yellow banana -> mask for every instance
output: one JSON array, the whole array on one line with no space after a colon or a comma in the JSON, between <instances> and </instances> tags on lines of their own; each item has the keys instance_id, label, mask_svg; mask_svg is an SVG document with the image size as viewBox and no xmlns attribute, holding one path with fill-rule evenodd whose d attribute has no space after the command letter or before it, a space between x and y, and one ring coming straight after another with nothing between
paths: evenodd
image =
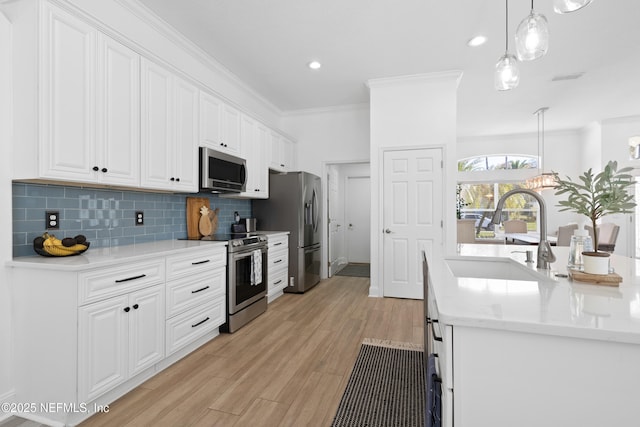
<instances>
[{"instance_id":1,"label":"yellow banana","mask_svg":"<svg viewBox=\"0 0 640 427\"><path fill-rule=\"evenodd\" d=\"M43 243L43 250L51 255L58 256L67 256L87 249L87 246L83 244L76 244L69 247L65 247L62 243L62 241L51 234L45 233L43 236L45 239Z\"/></svg>"}]
</instances>

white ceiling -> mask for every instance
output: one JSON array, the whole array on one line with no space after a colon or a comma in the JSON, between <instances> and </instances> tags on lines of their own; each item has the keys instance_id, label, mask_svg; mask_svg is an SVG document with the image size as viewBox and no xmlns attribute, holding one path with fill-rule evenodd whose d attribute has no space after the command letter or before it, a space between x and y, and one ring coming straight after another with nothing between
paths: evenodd
<instances>
[{"instance_id":1,"label":"white ceiling","mask_svg":"<svg viewBox=\"0 0 640 427\"><path fill-rule=\"evenodd\" d=\"M521 84L514 91L500 92L493 89L493 67L504 51L505 3L497 0L198 0L138 0L216 59L250 87L284 112L366 103L369 95L365 84L368 79L454 70L464 71L458 93L458 135L463 136L533 132L538 128L533 112L543 106L551 107L545 117L545 129L575 129L597 120L640 114L640 3L636 0L597 0L582 10L566 15L554 14L551 0L537 0L535 10L547 16L550 28L550 52L538 61L521 63ZM510 47L517 24L530 12L529 0L511 1L509 15ZM489 41L479 48L467 48L466 41L477 33L487 34ZM585 72L578 80L551 82L554 76ZM317 72L307 68L307 62L319 59L323 65Z\"/></svg>"}]
</instances>

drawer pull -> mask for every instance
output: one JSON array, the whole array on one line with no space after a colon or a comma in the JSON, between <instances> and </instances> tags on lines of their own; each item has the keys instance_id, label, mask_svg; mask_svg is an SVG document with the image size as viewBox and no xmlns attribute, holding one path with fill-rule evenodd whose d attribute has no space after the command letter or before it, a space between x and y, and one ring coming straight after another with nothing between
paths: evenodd
<instances>
[{"instance_id":1,"label":"drawer pull","mask_svg":"<svg viewBox=\"0 0 640 427\"><path fill-rule=\"evenodd\" d=\"M197 265L204 264L209 262L211 261L207 259L207 260L200 261L196 262L192 262L192 265Z\"/></svg>"},{"instance_id":2,"label":"drawer pull","mask_svg":"<svg viewBox=\"0 0 640 427\"><path fill-rule=\"evenodd\" d=\"M206 286L197 290L191 291L192 294L194 294L205 290L209 288L210 288L210 286Z\"/></svg>"},{"instance_id":3,"label":"drawer pull","mask_svg":"<svg viewBox=\"0 0 640 427\"><path fill-rule=\"evenodd\" d=\"M274 282L274 285L278 285L278 284L282 283L282 279L277 280L279 281Z\"/></svg>"},{"instance_id":4,"label":"drawer pull","mask_svg":"<svg viewBox=\"0 0 640 427\"><path fill-rule=\"evenodd\" d=\"M139 305L138 304L134 304L133 307L133 309L138 309L139 307Z\"/></svg>"},{"instance_id":5,"label":"drawer pull","mask_svg":"<svg viewBox=\"0 0 640 427\"><path fill-rule=\"evenodd\" d=\"M277 242L279 243L274 243L273 247L274 246L278 246L283 244L283 242Z\"/></svg>"},{"instance_id":6,"label":"drawer pull","mask_svg":"<svg viewBox=\"0 0 640 427\"><path fill-rule=\"evenodd\" d=\"M275 264L279 263L283 261L282 259L277 259L279 260L275 260L274 263Z\"/></svg>"},{"instance_id":7,"label":"drawer pull","mask_svg":"<svg viewBox=\"0 0 640 427\"><path fill-rule=\"evenodd\" d=\"M119 279L115 280L115 283L120 283L138 279L146 277L146 274L142 274L140 275L131 277L123 279Z\"/></svg>"},{"instance_id":8,"label":"drawer pull","mask_svg":"<svg viewBox=\"0 0 640 427\"><path fill-rule=\"evenodd\" d=\"M192 325L192 328L194 328L204 323L210 319L210 317L206 317L205 319L197 323Z\"/></svg>"},{"instance_id":9,"label":"drawer pull","mask_svg":"<svg viewBox=\"0 0 640 427\"><path fill-rule=\"evenodd\" d=\"M130 307L125 307L123 310L128 313L130 311Z\"/></svg>"}]
</instances>

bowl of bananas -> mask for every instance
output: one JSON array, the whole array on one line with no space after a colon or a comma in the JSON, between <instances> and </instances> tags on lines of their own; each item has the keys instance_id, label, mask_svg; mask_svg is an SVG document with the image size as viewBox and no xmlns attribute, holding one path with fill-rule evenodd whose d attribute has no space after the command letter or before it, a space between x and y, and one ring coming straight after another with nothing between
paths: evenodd
<instances>
[{"instance_id":1,"label":"bowl of bananas","mask_svg":"<svg viewBox=\"0 0 640 427\"><path fill-rule=\"evenodd\" d=\"M41 236L39 236L34 239L33 244L34 249L37 254L48 257L56 257L78 255L84 252L89 248L90 244L84 235L78 235L72 238L68 237L67 238L59 239L53 234L45 233Z\"/></svg>"}]
</instances>

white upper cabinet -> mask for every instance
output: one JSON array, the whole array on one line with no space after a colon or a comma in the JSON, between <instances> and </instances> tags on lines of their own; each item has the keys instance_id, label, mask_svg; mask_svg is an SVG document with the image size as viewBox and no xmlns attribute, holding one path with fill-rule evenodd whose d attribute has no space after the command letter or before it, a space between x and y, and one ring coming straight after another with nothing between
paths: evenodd
<instances>
[{"instance_id":1,"label":"white upper cabinet","mask_svg":"<svg viewBox=\"0 0 640 427\"><path fill-rule=\"evenodd\" d=\"M191 192L197 192L198 93L198 89L179 78L165 68L143 58L142 62L141 133L141 183L144 188Z\"/></svg>"},{"instance_id":2,"label":"white upper cabinet","mask_svg":"<svg viewBox=\"0 0 640 427\"><path fill-rule=\"evenodd\" d=\"M242 155L241 138L241 127L240 112L236 109L214 96L205 92L200 92L200 146L206 147L223 152L238 156Z\"/></svg>"},{"instance_id":3,"label":"white upper cabinet","mask_svg":"<svg viewBox=\"0 0 640 427\"><path fill-rule=\"evenodd\" d=\"M269 144L270 148L270 155L269 168L279 172L287 172L295 169L294 162L294 151L295 147L293 143L288 139L274 131L271 131Z\"/></svg>"},{"instance_id":4,"label":"white upper cabinet","mask_svg":"<svg viewBox=\"0 0 640 427\"><path fill-rule=\"evenodd\" d=\"M267 153L268 137L269 130L263 125L252 118L243 114L241 118L241 144L243 148L242 156L246 161L247 176L245 193L225 195L225 197L238 198L248 198L253 199L268 198L268 169L266 151Z\"/></svg>"},{"instance_id":5,"label":"white upper cabinet","mask_svg":"<svg viewBox=\"0 0 640 427\"><path fill-rule=\"evenodd\" d=\"M102 184L139 186L139 55L66 12L45 3L43 7L43 26L41 34L40 103L41 125L39 131L39 169L34 177L68 181L93 182Z\"/></svg>"},{"instance_id":6,"label":"white upper cabinet","mask_svg":"<svg viewBox=\"0 0 640 427\"><path fill-rule=\"evenodd\" d=\"M96 162L92 169L99 168L98 179L105 183L132 186L138 186L140 180L140 57L137 53L101 34L98 38L98 124Z\"/></svg>"}]
</instances>

